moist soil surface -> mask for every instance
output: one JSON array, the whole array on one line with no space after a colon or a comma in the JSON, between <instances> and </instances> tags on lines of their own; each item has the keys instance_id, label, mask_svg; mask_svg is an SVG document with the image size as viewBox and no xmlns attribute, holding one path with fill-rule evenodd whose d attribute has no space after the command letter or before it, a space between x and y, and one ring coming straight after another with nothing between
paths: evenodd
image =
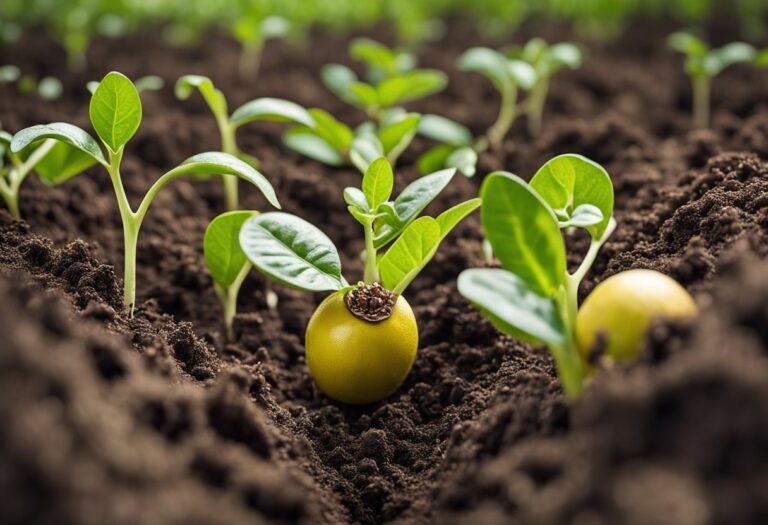
<instances>
[{"instance_id":1,"label":"moist soil surface","mask_svg":"<svg viewBox=\"0 0 768 525\"><path fill-rule=\"evenodd\" d=\"M475 178L457 177L428 211L435 213L476 194L485 173L504 168L528 179L543 162L561 152L581 153L605 165L615 183L617 230L602 250L580 293L582 300L601 279L630 268L652 268L673 276L695 296L702 313L693 323L655 324L641 359L634 365L601 370L580 401L565 399L547 350L498 334L456 291L455 279L462 268L483 266L479 216L473 214L454 231L406 294L421 327L418 359L402 387L385 401L366 407L341 406L320 394L307 372L303 343L305 325L322 297L275 286L253 271L241 291L234 343L224 341L221 310L202 258L202 236L209 220L224 209L220 181L177 180L155 200L140 235L138 257L138 305L133 319L121 308L122 234L112 188L105 174L94 169L53 189L31 176L21 191L22 223L0 210L0 482L4 524L325 523L768 524L768 156L768 73L734 66L714 82L712 130L690 131L690 89L679 59L664 49L665 24L640 24L615 44L592 44L584 68L559 74L553 81L542 135L530 139L521 118L500 150L482 154ZM124 158L123 178L134 203L166 169L197 152L219 149L214 120L198 96L181 103L170 88L181 74L210 75L234 106L257 96L276 96L327 109L346 123L358 124L364 116L337 101L318 81L321 64L347 62L345 39L314 34L303 48L270 43L258 80L245 83L236 77L237 48L229 39L212 34L197 51L169 48L156 31L92 45L86 72L66 73L62 52L40 34L30 33L16 46L0 49L0 63L18 63L26 73L59 75L66 89L62 99L51 104L0 85L0 120L7 131L56 120L88 127L86 83L114 68L132 77L156 73L167 81L164 91L143 93L144 119ZM362 276L360 226L346 213L341 190L361 180L353 169L330 169L283 149L281 125L255 123L240 129L240 147L259 158L286 211L313 221L337 243L348 280ZM445 41L424 48L421 63L449 73L449 89L411 107L452 117L481 134L496 116L497 96L484 78L455 71L455 57L473 44L498 45L453 22ZM412 162L430 143L418 138L397 168L396 191L418 176ZM243 207L267 210L257 192L240 184ZM575 268L587 242L578 236L568 239ZM264 292L269 285L280 297L276 313L267 308ZM725 24L714 33L717 44L737 36ZM543 34L556 41L569 33L546 27ZM542 31L526 30L512 39L517 43ZM385 29L368 33L387 41Z\"/></svg>"}]
</instances>

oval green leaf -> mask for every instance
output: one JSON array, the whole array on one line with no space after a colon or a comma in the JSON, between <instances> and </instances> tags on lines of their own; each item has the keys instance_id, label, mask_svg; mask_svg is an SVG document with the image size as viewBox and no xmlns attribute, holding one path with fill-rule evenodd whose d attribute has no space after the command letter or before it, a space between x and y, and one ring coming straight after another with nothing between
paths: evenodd
<instances>
[{"instance_id":1,"label":"oval green leaf","mask_svg":"<svg viewBox=\"0 0 768 525\"><path fill-rule=\"evenodd\" d=\"M599 239L605 230L613 213L614 195L612 183L609 175L603 167L583 156L572 154L564 154L551 159L540 168L531 180L530 185L559 216L570 218L576 208L584 204L589 204L598 208L602 214L602 221L586 228L594 239Z\"/></svg>"},{"instance_id":2,"label":"oval green leaf","mask_svg":"<svg viewBox=\"0 0 768 525\"><path fill-rule=\"evenodd\" d=\"M489 78L496 88L501 91L511 83L507 62L507 58L502 54L492 49L484 47L476 47L468 50L459 57L458 64L459 69L463 71L470 71L479 73Z\"/></svg>"},{"instance_id":3,"label":"oval green leaf","mask_svg":"<svg viewBox=\"0 0 768 525\"><path fill-rule=\"evenodd\" d=\"M418 128L418 133L421 135L441 143L456 146L471 146L473 139L471 131L464 126L450 119L438 115L426 114L421 117Z\"/></svg>"},{"instance_id":4,"label":"oval green leaf","mask_svg":"<svg viewBox=\"0 0 768 525\"><path fill-rule=\"evenodd\" d=\"M247 219L240 232L240 245L247 257L258 270L281 284L307 291L319 291L338 290L348 285L341 274L341 262L337 251L331 240L321 231L311 224L296 216L279 212L271 212Z\"/></svg>"},{"instance_id":5,"label":"oval green leaf","mask_svg":"<svg viewBox=\"0 0 768 525\"><path fill-rule=\"evenodd\" d=\"M553 345L563 345L566 339L564 324L560 316L555 301L551 298L540 295L533 290L521 279L512 273L502 269L470 269L462 272L459 276L457 284L459 292L485 315L497 329L516 338L530 342L542 342Z\"/></svg>"},{"instance_id":6,"label":"oval green leaf","mask_svg":"<svg viewBox=\"0 0 768 525\"><path fill-rule=\"evenodd\" d=\"M312 129L303 126L293 128L287 132L283 137L284 144L289 148L305 156L323 163L327 165L338 167L346 164L344 157L329 143L315 133Z\"/></svg>"},{"instance_id":7,"label":"oval green leaf","mask_svg":"<svg viewBox=\"0 0 768 525\"><path fill-rule=\"evenodd\" d=\"M70 145L84 152L93 158L98 162L106 166L107 163L99 146L95 139L85 131L78 127L67 123L58 122L45 125L38 125L23 129L14 135L11 145L11 151L17 153L29 145L43 139L52 138Z\"/></svg>"},{"instance_id":8,"label":"oval green leaf","mask_svg":"<svg viewBox=\"0 0 768 525\"><path fill-rule=\"evenodd\" d=\"M210 222L205 232L203 246L205 262L215 283L224 288L228 288L236 279L248 260L240 246L239 239L240 231L246 220L258 213L254 211L231 211L219 215Z\"/></svg>"},{"instance_id":9,"label":"oval green leaf","mask_svg":"<svg viewBox=\"0 0 768 525\"><path fill-rule=\"evenodd\" d=\"M357 135L353 141L349 153L350 159L357 169L363 173L365 173L372 162L384 155L384 149L380 141L375 134L364 132Z\"/></svg>"},{"instance_id":10,"label":"oval green leaf","mask_svg":"<svg viewBox=\"0 0 768 525\"><path fill-rule=\"evenodd\" d=\"M289 122L310 127L314 127L316 123L314 119L306 109L296 103L282 99L264 97L247 102L234 111L230 119L233 125L237 127L256 120L264 120L280 122Z\"/></svg>"},{"instance_id":11,"label":"oval green leaf","mask_svg":"<svg viewBox=\"0 0 768 525\"><path fill-rule=\"evenodd\" d=\"M391 165L386 158L381 157L373 161L368 167L363 177L362 186L363 193L371 210L376 210L379 205L389 199L391 195L394 183L394 177Z\"/></svg>"},{"instance_id":12,"label":"oval green leaf","mask_svg":"<svg viewBox=\"0 0 768 525\"><path fill-rule=\"evenodd\" d=\"M377 87L379 105L384 108L401 103L418 100L444 89L448 82L447 76L442 71L425 69L419 69L404 74L388 78L381 82Z\"/></svg>"},{"instance_id":13,"label":"oval green leaf","mask_svg":"<svg viewBox=\"0 0 768 525\"><path fill-rule=\"evenodd\" d=\"M102 80L92 96L89 109L91 122L96 132L103 142L111 151L116 152L126 144L138 129L142 116L142 108L139 94L134 85L125 75L114 71L107 74Z\"/></svg>"},{"instance_id":14,"label":"oval green leaf","mask_svg":"<svg viewBox=\"0 0 768 525\"><path fill-rule=\"evenodd\" d=\"M552 211L543 199L520 178L505 172L494 172L486 178L481 189L482 206L481 213L485 233L503 267L520 277L534 292L546 297L552 297L562 283L566 273L566 254L558 223Z\"/></svg>"},{"instance_id":15,"label":"oval green leaf","mask_svg":"<svg viewBox=\"0 0 768 525\"><path fill-rule=\"evenodd\" d=\"M186 75L179 78L175 86L175 96L181 100L185 100L191 95L195 88L197 88L213 113L217 115L227 116L227 104L223 94L216 88L211 80L207 77L199 75Z\"/></svg>"},{"instance_id":16,"label":"oval green leaf","mask_svg":"<svg viewBox=\"0 0 768 525\"><path fill-rule=\"evenodd\" d=\"M79 149L58 140L51 150L35 165L34 169L42 181L49 186L56 186L83 172L97 162L95 158Z\"/></svg>"}]
</instances>

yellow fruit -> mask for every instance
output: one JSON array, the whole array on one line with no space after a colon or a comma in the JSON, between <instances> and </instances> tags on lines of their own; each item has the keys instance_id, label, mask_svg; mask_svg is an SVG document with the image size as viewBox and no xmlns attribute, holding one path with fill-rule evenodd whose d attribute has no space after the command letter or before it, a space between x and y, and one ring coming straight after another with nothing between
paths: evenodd
<instances>
[{"instance_id":1,"label":"yellow fruit","mask_svg":"<svg viewBox=\"0 0 768 525\"><path fill-rule=\"evenodd\" d=\"M611 276L597 286L584 302L578 313L576 325L576 337L579 349L585 357L600 336L605 342L605 354L619 363L634 360L642 349L647 331L654 318L684 318L696 315L697 307L693 299L683 287L670 277L652 270L630 270Z\"/></svg>"},{"instance_id":2,"label":"yellow fruit","mask_svg":"<svg viewBox=\"0 0 768 525\"><path fill-rule=\"evenodd\" d=\"M310 320L306 334L306 355L309 368L320 390L333 399L350 404L366 404L381 400L396 390L408 374L414 362L418 346L418 330L415 317L407 301L401 295L397 298L389 318L379 322L371 322L358 318L349 311L342 292L336 292L322 302Z\"/></svg>"}]
</instances>

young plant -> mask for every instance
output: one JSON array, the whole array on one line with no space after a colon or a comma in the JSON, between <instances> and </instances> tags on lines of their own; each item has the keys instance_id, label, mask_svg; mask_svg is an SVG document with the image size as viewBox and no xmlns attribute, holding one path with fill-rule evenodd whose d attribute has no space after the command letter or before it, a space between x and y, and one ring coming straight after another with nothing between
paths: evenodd
<instances>
[{"instance_id":1,"label":"young plant","mask_svg":"<svg viewBox=\"0 0 768 525\"><path fill-rule=\"evenodd\" d=\"M519 90L531 90L537 82L537 74L533 66L522 60L508 58L498 51L483 47L477 47L468 50L459 57L458 66L461 70L477 72L488 78L501 95L501 106L496 120L486 133L484 141L477 145L476 149L481 150L486 147L486 141L491 147L498 149L517 116L518 109L517 105Z\"/></svg>"},{"instance_id":2,"label":"young plant","mask_svg":"<svg viewBox=\"0 0 768 525\"><path fill-rule=\"evenodd\" d=\"M484 181L481 191L482 206L481 217L487 238L503 269L487 268L466 270L459 275L458 288L461 294L477 307L500 331L526 341L543 343L548 346L556 363L562 384L566 394L574 398L581 393L587 373L576 339L576 322L578 310L578 287L593 263L600 248L613 231L616 223L612 216L614 199L612 183L606 171L596 163L577 155L562 155L552 159L541 167L528 184L518 177L506 172L493 172ZM591 245L575 273L568 273L566 251L561 229L582 228L591 236Z\"/></svg>"},{"instance_id":3,"label":"young plant","mask_svg":"<svg viewBox=\"0 0 768 525\"><path fill-rule=\"evenodd\" d=\"M310 320L306 336L307 361L320 389L332 398L348 403L369 403L386 397L398 387L412 366L418 342L416 320L402 293L435 254L441 242L460 221L479 206L479 199L473 199L450 208L435 218L419 215L450 181L456 170L445 170L423 177L408 185L398 197L391 201L394 174L386 159L380 158L371 163L364 176L361 188L346 188L343 194L350 213L362 225L365 243L365 268L363 281L351 287L343 276L339 255L331 240L315 226L295 216L279 212L264 213L247 219L240 231L240 245L246 256L259 271L279 283L305 291L332 291ZM389 249L382 255L379 251L389 245Z\"/></svg>"},{"instance_id":4,"label":"young plant","mask_svg":"<svg viewBox=\"0 0 768 525\"><path fill-rule=\"evenodd\" d=\"M710 121L710 93L712 80L727 67L734 64L753 62L757 56L757 52L753 46L743 42L734 42L719 48L713 49L704 41L688 33L678 32L669 36L668 43L670 48L686 55L685 70L691 81L693 93L693 126L699 128L708 128Z\"/></svg>"},{"instance_id":5,"label":"young plant","mask_svg":"<svg viewBox=\"0 0 768 525\"><path fill-rule=\"evenodd\" d=\"M552 75L564 68L577 69L581 67L583 59L581 51L574 43L559 43L551 46L544 40L540 38L534 38L527 42L524 47L512 50L507 54L510 58L522 60L531 65L536 73L534 82L524 103L524 110L527 116L528 129L530 134L535 137L539 135L542 127L543 113L549 89L549 83Z\"/></svg>"},{"instance_id":6,"label":"young plant","mask_svg":"<svg viewBox=\"0 0 768 525\"><path fill-rule=\"evenodd\" d=\"M0 84L15 84L18 92L22 94L36 93L42 100L51 101L58 99L61 95L63 90L62 82L57 77L47 76L39 79L30 75L21 75L21 71L17 66L11 65L0 66Z\"/></svg>"},{"instance_id":7,"label":"young plant","mask_svg":"<svg viewBox=\"0 0 768 525\"><path fill-rule=\"evenodd\" d=\"M209 78L197 75L185 75L176 82L175 91L177 98L185 101L196 88L204 99L214 116L219 130L222 151L236 157L258 169L258 159L241 151L237 144L236 133L239 127L254 121L271 121L292 123L311 128L316 127L316 121L312 114L297 104L286 100L274 98L260 98L249 101L239 107L230 116L227 102L222 92L216 88ZM238 209L239 205L237 178L223 173L222 177L226 209L231 211Z\"/></svg>"},{"instance_id":8,"label":"young plant","mask_svg":"<svg viewBox=\"0 0 768 525\"><path fill-rule=\"evenodd\" d=\"M267 40L286 37L291 28L291 24L287 19L280 16L268 16L256 2L246 3L246 12L239 14L230 29L234 37L241 46L239 62L239 71L241 78L254 80L258 74L260 68L263 49Z\"/></svg>"},{"instance_id":9,"label":"young plant","mask_svg":"<svg viewBox=\"0 0 768 525\"><path fill-rule=\"evenodd\" d=\"M420 130L422 115L407 111L399 105L424 98L443 89L447 83L446 74L436 70L415 68L416 62L412 54L392 50L370 39L355 39L350 46L350 56L364 62L367 66L366 81L361 81L353 70L340 64L326 65L322 71L322 78L327 87L344 101L364 111L371 120L353 130L321 109L310 109L317 126L301 126L291 129L283 139L288 147L306 156L332 166L343 166L351 163L364 173L371 162L377 158L385 156L393 166L399 157Z\"/></svg>"},{"instance_id":10,"label":"young plant","mask_svg":"<svg viewBox=\"0 0 768 525\"><path fill-rule=\"evenodd\" d=\"M252 267L239 245L239 232L246 220L259 213L254 211L231 211L222 214L215 218L207 227L204 238L204 258L213 279L216 293L219 298L223 308L227 337L231 342L234 338L233 320L237 310L237 300L240 288Z\"/></svg>"},{"instance_id":11,"label":"young plant","mask_svg":"<svg viewBox=\"0 0 768 525\"><path fill-rule=\"evenodd\" d=\"M21 185L33 170L45 184L51 186L56 186L87 169L96 162L91 156L70 145L50 139L27 149L23 152L15 153L11 151L13 136L4 131L0 130L0 194L12 216L17 219L22 219L19 207L19 196Z\"/></svg>"},{"instance_id":12,"label":"young plant","mask_svg":"<svg viewBox=\"0 0 768 525\"><path fill-rule=\"evenodd\" d=\"M110 72L102 80L91 98L89 110L91 123L107 152L105 156L98 142L85 130L67 123L56 123L34 126L19 131L11 142L11 152L17 154L45 139L51 139L72 146L106 169L115 192L124 232L124 302L132 316L136 293L136 251L139 232L151 204L160 191L170 182L180 176L202 174L226 174L240 177L256 186L273 206L280 207L272 187L265 177L250 165L227 153L209 152L196 155L162 175L149 189L136 210L132 208L125 191L120 172L120 168L125 146L138 129L142 115L142 107L138 92L132 82L120 73Z\"/></svg>"}]
</instances>

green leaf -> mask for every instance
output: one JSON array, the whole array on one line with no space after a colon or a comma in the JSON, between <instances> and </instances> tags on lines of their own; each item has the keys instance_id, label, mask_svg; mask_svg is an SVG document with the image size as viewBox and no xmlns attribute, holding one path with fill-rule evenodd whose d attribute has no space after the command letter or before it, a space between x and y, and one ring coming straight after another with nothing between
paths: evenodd
<instances>
[{"instance_id":1,"label":"green leaf","mask_svg":"<svg viewBox=\"0 0 768 525\"><path fill-rule=\"evenodd\" d=\"M63 142L57 141L51 150L35 165L34 169L43 182L50 186L56 186L81 173L96 163L96 159L92 156L75 147Z\"/></svg>"},{"instance_id":2,"label":"green leaf","mask_svg":"<svg viewBox=\"0 0 768 525\"><path fill-rule=\"evenodd\" d=\"M371 211L371 209L364 193L360 189L353 187L348 187L344 189L343 195L345 202L349 205L367 213Z\"/></svg>"},{"instance_id":3,"label":"green leaf","mask_svg":"<svg viewBox=\"0 0 768 525\"><path fill-rule=\"evenodd\" d=\"M337 96L348 103L354 102L349 93L349 86L359 81L357 75L348 67L338 64L325 65L321 70L321 78L326 87Z\"/></svg>"},{"instance_id":4,"label":"green leaf","mask_svg":"<svg viewBox=\"0 0 768 525\"><path fill-rule=\"evenodd\" d=\"M509 74L508 61L506 57L497 51L484 47L476 47L468 50L459 57L458 66L460 70L480 73L490 79L496 88L501 91L512 82Z\"/></svg>"},{"instance_id":5,"label":"green leaf","mask_svg":"<svg viewBox=\"0 0 768 525\"><path fill-rule=\"evenodd\" d=\"M596 206L602 214L602 221L586 228L595 239L599 239L607 227L613 213L614 195L610 177L602 166L582 156L573 154L564 154L551 159L540 168L531 180L530 185L559 216L566 218L565 223L571 217L575 209L584 204Z\"/></svg>"},{"instance_id":6,"label":"green leaf","mask_svg":"<svg viewBox=\"0 0 768 525\"><path fill-rule=\"evenodd\" d=\"M421 135L444 144L455 146L471 146L473 139L472 134L468 128L450 119L441 116L430 114L422 115L418 128L418 133Z\"/></svg>"},{"instance_id":7,"label":"green leaf","mask_svg":"<svg viewBox=\"0 0 768 525\"><path fill-rule=\"evenodd\" d=\"M179 78L175 86L175 94L178 99L185 100L190 96L194 89L198 89L212 112L216 115L226 116L228 112L226 100L224 96L214 85L210 79L204 76L196 75L186 75Z\"/></svg>"},{"instance_id":8,"label":"green leaf","mask_svg":"<svg viewBox=\"0 0 768 525\"><path fill-rule=\"evenodd\" d=\"M715 76L731 65L738 63L749 63L754 61L758 53L753 46L743 42L733 42L711 52L709 56L705 58L704 62L705 68L710 76Z\"/></svg>"},{"instance_id":9,"label":"green leaf","mask_svg":"<svg viewBox=\"0 0 768 525\"><path fill-rule=\"evenodd\" d=\"M535 69L529 64L520 60L509 60L507 63L507 68L510 79L516 85L526 90L531 89L536 82L537 76Z\"/></svg>"},{"instance_id":10,"label":"green leaf","mask_svg":"<svg viewBox=\"0 0 768 525\"><path fill-rule=\"evenodd\" d=\"M379 263L380 273L384 286L400 295L410 283L434 256L440 244L459 222L480 206L480 199L472 199L448 209L435 219L424 217L417 219L409 225L382 258Z\"/></svg>"},{"instance_id":11,"label":"green leaf","mask_svg":"<svg viewBox=\"0 0 768 525\"><path fill-rule=\"evenodd\" d=\"M5 83L12 83L18 80L21 74L20 70L17 66L13 65L5 65L0 67L0 84Z\"/></svg>"},{"instance_id":12,"label":"green leaf","mask_svg":"<svg viewBox=\"0 0 768 525\"><path fill-rule=\"evenodd\" d=\"M447 185L455 174L456 169L446 169L424 176L409 184L395 200L394 205L395 211L399 220L396 224L384 224L375 232L374 245L377 249L387 244L400 234L419 214Z\"/></svg>"},{"instance_id":13,"label":"green leaf","mask_svg":"<svg viewBox=\"0 0 768 525\"><path fill-rule=\"evenodd\" d=\"M291 24L287 19L281 16L272 15L274 16L268 16L263 19L260 24L260 33L264 39L278 38L286 36L290 30Z\"/></svg>"},{"instance_id":14,"label":"green leaf","mask_svg":"<svg viewBox=\"0 0 768 525\"><path fill-rule=\"evenodd\" d=\"M384 149L377 136L366 132L355 137L350 148L350 159L357 169L363 173L365 173L372 162L384 155Z\"/></svg>"},{"instance_id":15,"label":"green leaf","mask_svg":"<svg viewBox=\"0 0 768 525\"><path fill-rule=\"evenodd\" d=\"M230 118L231 122L236 128L250 122L258 120L263 120L279 122L289 122L313 128L316 124L314 119L306 109L299 105L290 101L281 99L265 97L249 101L234 111Z\"/></svg>"},{"instance_id":16,"label":"green leaf","mask_svg":"<svg viewBox=\"0 0 768 525\"><path fill-rule=\"evenodd\" d=\"M558 223L552 211L543 199L519 177L505 172L495 172L486 177L481 188L482 207L481 212L483 226L487 237L503 267L517 275L535 292L546 297L552 297L564 280L566 272L566 254Z\"/></svg>"},{"instance_id":17,"label":"green leaf","mask_svg":"<svg viewBox=\"0 0 768 525\"><path fill-rule=\"evenodd\" d=\"M459 292L485 315L497 329L516 338L533 343L542 342L553 345L563 345L566 340L565 328L554 300L536 293L521 279L512 273L502 269L469 269L460 273L457 284Z\"/></svg>"},{"instance_id":18,"label":"green leaf","mask_svg":"<svg viewBox=\"0 0 768 525\"><path fill-rule=\"evenodd\" d=\"M467 177L473 177L476 171L476 166L478 158L477 153L473 148L467 147L461 147L452 152L447 158L445 162L445 167L454 167Z\"/></svg>"},{"instance_id":19,"label":"green leaf","mask_svg":"<svg viewBox=\"0 0 768 525\"><path fill-rule=\"evenodd\" d=\"M444 89L448 81L446 75L440 71L436 70L418 69L405 74L391 77L384 80L377 86L379 106L384 108L402 103L421 99Z\"/></svg>"},{"instance_id":20,"label":"green leaf","mask_svg":"<svg viewBox=\"0 0 768 525\"><path fill-rule=\"evenodd\" d=\"M434 252L439 243L440 235L440 226L434 218L428 217L420 217L411 223L383 256L379 262L379 271L382 283L384 287L399 294L413 279L423 267ZM400 287L405 282L405 286Z\"/></svg>"},{"instance_id":21,"label":"green leaf","mask_svg":"<svg viewBox=\"0 0 768 525\"><path fill-rule=\"evenodd\" d=\"M354 135L351 129L347 126L340 122L327 112L321 109L313 108L308 111L317 124L313 129L315 133L333 147L339 153L346 152L351 145Z\"/></svg>"},{"instance_id":22,"label":"green leaf","mask_svg":"<svg viewBox=\"0 0 768 525\"><path fill-rule=\"evenodd\" d=\"M577 45L569 43L559 43L550 47L547 54L547 60L549 64L549 73L553 72L564 67L575 69L581 67L583 59L583 55L580 49Z\"/></svg>"},{"instance_id":23,"label":"green leaf","mask_svg":"<svg viewBox=\"0 0 768 525\"><path fill-rule=\"evenodd\" d=\"M397 65L396 54L391 50L385 46L375 41L368 38L356 38L351 42L349 52L351 57L365 62L369 67L381 69L388 74L393 74L397 72Z\"/></svg>"},{"instance_id":24,"label":"green leaf","mask_svg":"<svg viewBox=\"0 0 768 525\"><path fill-rule=\"evenodd\" d=\"M377 159L370 164L364 175L362 183L362 189L370 209L375 211L381 203L389 200L391 195L394 183L394 177L392 168L387 159L382 157Z\"/></svg>"},{"instance_id":25,"label":"green leaf","mask_svg":"<svg viewBox=\"0 0 768 525\"><path fill-rule=\"evenodd\" d=\"M164 86L164 82L162 78L158 76L154 75L147 75L137 79L135 82L135 86L138 92L141 93L145 91L156 91L161 90Z\"/></svg>"},{"instance_id":26,"label":"green leaf","mask_svg":"<svg viewBox=\"0 0 768 525\"><path fill-rule=\"evenodd\" d=\"M307 291L317 291L338 290L348 285L341 273L341 262L337 251L331 240L321 231L311 224L296 216L279 212L271 212L247 219L240 232L240 245L248 258L258 270L281 284Z\"/></svg>"},{"instance_id":27,"label":"green leaf","mask_svg":"<svg viewBox=\"0 0 768 525\"><path fill-rule=\"evenodd\" d=\"M21 130L14 135L11 145L11 152L17 153L32 143L43 139L52 138L73 146L87 154L103 165L108 165L97 142L90 134L78 127L67 123L53 123L51 124L34 126Z\"/></svg>"},{"instance_id":28,"label":"green leaf","mask_svg":"<svg viewBox=\"0 0 768 525\"><path fill-rule=\"evenodd\" d=\"M186 160L172 171L182 174L210 174L233 175L237 176L257 187L272 206L279 209L281 206L272 186L264 176L250 165L234 156L223 152L205 152L193 156Z\"/></svg>"},{"instance_id":29,"label":"green leaf","mask_svg":"<svg viewBox=\"0 0 768 525\"><path fill-rule=\"evenodd\" d=\"M42 99L49 101L56 100L61 96L63 89L61 81L57 78L49 76L41 79L38 84L37 88L38 94Z\"/></svg>"},{"instance_id":30,"label":"green leaf","mask_svg":"<svg viewBox=\"0 0 768 525\"><path fill-rule=\"evenodd\" d=\"M303 155L328 165L338 167L346 164L344 157L330 144L310 129L302 126L293 128L286 133L283 137L284 144L289 148Z\"/></svg>"},{"instance_id":31,"label":"green leaf","mask_svg":"<svg viewBox=\"0 0 768 525\"><path fill-rule=\"evenodd\" d=\"M417 168L421 174L433 173L445 167L448 158L456 149L455 147L445 144L441 144L430 149L418 157L416 164Z\"/></svg>"},{"instance_id":32,"label":"green leaf","mask_svg":"<svg viewBox=\"0 0 768 525\"><path fill-rule=\"evenodd\" d=\"M602 222L604 218L600 209L593 205L589 204L582 204L576 207L568 220L559 222L560 228L575 227L587 228L598 224Z\"/></svg>"},{"instance_id":33,"label":"green leaf","mask_svg":"<svg viewBox=\"0 0 768 525\"><path fill-rule=\"evenodd\" d=\"M215 283L224 288L228 288L236 279L248 260L240 246L239 239L241 229L246 220L258 213L254 211L231 211L219 215L210 222L205 232L203 245L205 262Z\"/></svg>"},{"instance_id":34,"label":"green leaf","mask_svg":"<svg viewBox=\"0 0 768 525\"><path fill-rule=\"evenodd\" d=\"M91 122L96 132L103 142L111 151L116 152L126 144L138 129L142 116L142 107L138 92L132 82L125 76L120 73L112 71L103 78L92 97L89 110Z\"/></svg>"},{"instance_id":35,"label":"green leaf","mask_svg":"<svg viewBox=\"0 0 768 525\"><path fill-rule=\"evenodd\" d=\"M379 97L378 93L374 87L366 83L357 81L348 86L349 101L355 105L365 110L378 107L379 105Z\"/></svg>"},{"instance_id":36,"label":"green leaf","mask_svg":"<svg viewBox=\"0 0 768 525\"><path fill-rule=\"evenodd\" d=\"M702 40L688 33L682 32L677 32L670 35L667 40L668 46L674 50L689 56L697 56L702 57L709 52L709 46Z\"/></svg>"},{"instance_id":37,"label":"green leaf","mask_svg":"<svg viewBox=\"0 0 768 525\"><path fill-rule=\"evenodd\" d=\"M390 162L394 164L399 156L408 146L412 141L415 136L421 118L420 114L412 113L406 115L400 120L381 128L378 133L378 137Z\"/></svg>"},{"instance_id":38,"label":"green leaf","mask_svg":"<svg viewBox=\"0 0 768 525\"><path fill-rule=\"evenodd\" d=\"M759 52L756 58L755 59L755 64L760 67L768 67L768 48L766 48Z\"/></svg>"}]
</instances>

